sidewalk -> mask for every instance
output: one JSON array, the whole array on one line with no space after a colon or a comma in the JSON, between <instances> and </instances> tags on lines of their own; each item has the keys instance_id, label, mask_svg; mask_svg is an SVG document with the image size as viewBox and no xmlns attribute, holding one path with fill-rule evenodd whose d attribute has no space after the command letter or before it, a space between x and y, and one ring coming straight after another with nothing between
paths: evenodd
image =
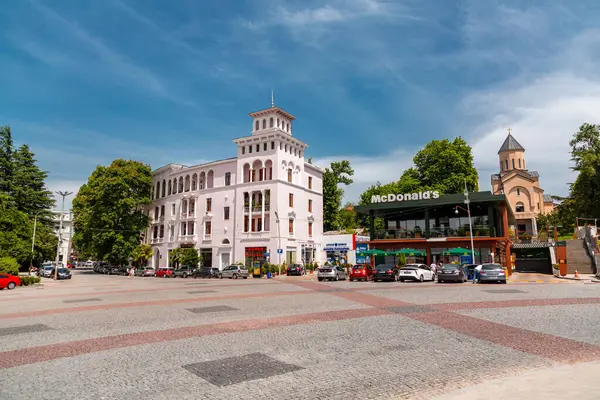
<instances>
[{"instance_id":1,"label":"sidewalk","mask_svg":"<svg viewBox=\"0 0 600 400\"><path fill-rule=\"evenodd\" d=\"M561 366L540 370L528 371L520 375L493 380L446 394L433 398L437 400L500 400L509 399L513 400L528 399L560 400L566 399L593 400L600 398L600 389L598 385L598 377L600 373L600 361ZM493 371L485 371L479 379L490 375Z\"/></svg>"},{"instance_id":2,"label":"sidewalk","mask_svg":"<svg viewBox=\"0 0 600 400\"><path fill-rule=\"evenodd\" d=\"M579 274L579 278L576 278L574 274L566 274L568 275L558 277L558 279L566 280L579 281L590 281L596 283L600 283L600 280L596 275L592 274Z\"/></svg>"}]
</instances>

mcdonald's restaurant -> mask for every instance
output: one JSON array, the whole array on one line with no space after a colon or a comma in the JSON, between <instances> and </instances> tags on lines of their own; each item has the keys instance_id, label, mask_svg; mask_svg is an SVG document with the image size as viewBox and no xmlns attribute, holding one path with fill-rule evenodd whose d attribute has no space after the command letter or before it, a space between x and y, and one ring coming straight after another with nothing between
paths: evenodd
<instances>
[{"instance_id":1,"label":"mcdonald's restaurant","mask_svg":"<svg viewBox=\"0 0 600 400\"><path fill-rule=\"evenodd\" d=\"M356 212L369 216L369 229L370 235L368 243L370 249L379 249L389 253L404 249L413 249L422 254L422 262L429 264L434 261L450 262L455 261L471 263L474 258L474 263L498 262L507 267L511 266L511 242L508 227L515 224L515 217L504 194L494 195L489 191L443 195L436 191L371 196L371 204L355 207Z\"/></svg>"}]
</instances>

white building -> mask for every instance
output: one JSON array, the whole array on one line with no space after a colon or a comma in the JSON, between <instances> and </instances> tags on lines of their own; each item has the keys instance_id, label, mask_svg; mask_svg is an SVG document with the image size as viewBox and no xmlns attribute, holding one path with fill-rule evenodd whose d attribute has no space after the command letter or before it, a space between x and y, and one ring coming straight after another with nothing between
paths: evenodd
<instances>
[{"instance_id":1,"label":"white building","mask_svg":"<svg viewBox=\"0 0 600 400\"><path fill-rule=\"evenodd\" d=\"M72 221L72 216L71 212L67 211L64 212L53 210L54 218L54 232L58 237L60 242L59 251L59 261L64 263L66 265L71 248L71 241L73 232ZM62 216L62 230L59 230L60 224L61 214ZM50 261L54 261L53 257Z\"/></svg>"},{"instance_id":2,"label":"white building","mask_svg":"<svg viewBox=\"0 0 600 400\"><path fill-rule=\"evenodd\" d=\"M153 171L153 204L149 212L152 223L145 240L153 247L152 267L168 266L170 250L180 247L198 248L205 264L221 268L234 262L252 263L265 260L276 264L320 260L318 251L323 229L322 170L304 160L305 152L308 145L292 136L293 115L273 105L269 108L249 114L252 119L252 135L232 140L237 146L237 157L191 166L169 164Z\"/></svg>"}]
</instances>

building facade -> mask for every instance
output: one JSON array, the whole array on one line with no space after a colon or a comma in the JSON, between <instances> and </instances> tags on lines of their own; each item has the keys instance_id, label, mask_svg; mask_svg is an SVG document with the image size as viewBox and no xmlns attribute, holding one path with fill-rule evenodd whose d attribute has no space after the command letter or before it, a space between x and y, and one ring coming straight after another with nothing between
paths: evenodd
<instances>
[{"instance_id":1,"label":"building facade","mask_svg":"<svg viewBox=\"0 0 600 400\"><path fill-rule=\"evenodd\" d=\"M59 262L66 264L70 257L72 247L72 237L73 233L72 218L71 212L65 211L66 212L57 211L53 211L54 227L54 232L57 236L59 240ZM62 231L60 228L61 215L62 217ZM55 261L53 259L49 261Z\"/></svg>"},{"instance_id":2,"label":"building facade","mask_svg":"<svg viewBox=\"0 0 600 400\"><path fill-rule=\"evenodd\" d=\"M498 152L500 167L500 173L491 175L492 193L505 195L515 215L516 220L515 233L519 238L537 238L538 232L536 217L540 214L553 213L554 205L552 197L544 194L544 190L540 187L538 171L528 171L525 159L525 150L509 132L507 137Z\"/></svg>"},{"instance_id":3,"label":"building facade","mask_svg":"<svg viewBox=\"0 0 600 400\"><path fill-rule=\"evenodd\" d=\"M232 140L238 148L236 157L193 166L170 164L153 171L153 205L148 211L152 224L146 235L146 240L153 248L152 266L156 268L170 265L169 251L181 247L198 249L205 265L221 268L236 262L243 262L247 265L267 261L278 264L319 260L319 246L323 229L322 170L305 160L305 151L308 145L292 136L292 124L296 117L273 105L269 108L249 114L252 119L252 134Z\"/></svg>"}]
</instances>

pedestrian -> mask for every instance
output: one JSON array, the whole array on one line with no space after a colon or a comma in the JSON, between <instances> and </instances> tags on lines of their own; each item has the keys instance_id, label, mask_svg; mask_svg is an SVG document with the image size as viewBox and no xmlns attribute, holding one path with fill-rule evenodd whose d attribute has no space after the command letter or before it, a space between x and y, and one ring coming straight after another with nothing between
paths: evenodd
<instances>
[{"instance_id":1,"label":"pedestrian","mask_svg":"<svg viewBox=\"0 0 600 400\"><path fill-rule=\"evenodd\" d=\"M437 269L437 265L435 261L431 261L433 262L431 263L430 268L434 276L436 275Z\"/></svg>"},{"instance_id":2,"label":"pedestrian","mask_svg":"<svg viewBox=\"0 0 600 400\"><path fill-rule=\"evenodd\" d=\"M133 278L135 274L135 270L134 266L131 266L129 270L129 275L131 279L132 276Z\"/></svg>"},{"instance_id":3,"label":"pedestrian","mask_svg":"<svg viewBox=\"0 0 600 400\"><path fill-rule=\"evenodd\" d=\"M476 284L479 278L481 269L482 269L482 265L478 265L474 268L473 273L473 283Z\"/></svg>"}]
</instances>

